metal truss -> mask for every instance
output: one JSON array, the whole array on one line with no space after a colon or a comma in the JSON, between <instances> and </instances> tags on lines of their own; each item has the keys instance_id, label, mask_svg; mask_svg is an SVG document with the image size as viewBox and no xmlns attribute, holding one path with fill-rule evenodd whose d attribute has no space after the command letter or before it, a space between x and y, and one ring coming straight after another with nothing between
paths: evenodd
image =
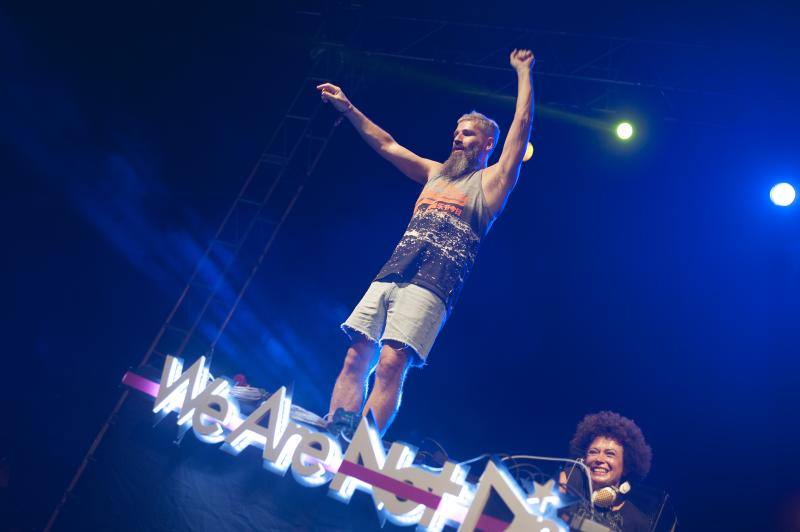
<instances>
[{"instance_id":1,"label":"metal truss","mask_svg":"<svg viewBox=\"0 0 800 532\"><path fill-rule=\"evenodd\" d=\"M329 114L322 113L323 106L316 90L317 84L332 79L345 79L356 90L360 82L334 46L315 46L311 51L311 66L236 197L138 366L156 365L168 355L180 356L186 353L211 357L245 293L317 165L341 119L332 121ZM130 393L124 390L93 442L45 527L46 532L51 529ZM324 20L318 20L315 40L320 42L326 34Z\"/></svg>"},{"instance_id":2,"label":"metal truss","mask_svg":"<svg viewBox=\"0 0 800 532\"><path fill-rule=\"evenodd\" d=\"M613 115L628 110L633 102L646 102L648 108L664 120L722 125L727 122L736 103L731 93L718 89L719 80L729 76L719 70L718 49L709 45L543 30L529 28L388 15L360 5L364 22L358 46L342 46L349 60L362 66L369 76L379 71L399 76L415 70L425 72L429 81L431 75L474 82L474 86L447 84L447 90L462 90L476 96L513 95L514 83L508 81L508 53L515 47L533 48L537 58L534 75L537 86L537 108L552 107L587 114ZM322 12L305 11L301 14L310 18L324 16Z\"/></svg>"}]
</instances>

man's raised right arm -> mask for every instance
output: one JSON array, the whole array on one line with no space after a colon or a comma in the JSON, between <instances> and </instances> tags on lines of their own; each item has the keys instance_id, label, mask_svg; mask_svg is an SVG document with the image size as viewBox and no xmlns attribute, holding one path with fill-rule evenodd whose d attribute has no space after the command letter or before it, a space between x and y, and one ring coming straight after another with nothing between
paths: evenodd
<instances>
[{"instance_id":1,"label":"man's raised right arm","mask_svg":"<svg viewBox=\"0 0 800 532\"><path fill-rule=\"evenodd\" d=\"M331 104L350 121L367 144L380 155L391 163L405 175L417 182L424 184L440 170L441 164L435 161L418 156L395 141L393 137L370 120L347 99L341 88L329 83L323 83L317 87L323 101Z\"/></svg>"}]
</instances>

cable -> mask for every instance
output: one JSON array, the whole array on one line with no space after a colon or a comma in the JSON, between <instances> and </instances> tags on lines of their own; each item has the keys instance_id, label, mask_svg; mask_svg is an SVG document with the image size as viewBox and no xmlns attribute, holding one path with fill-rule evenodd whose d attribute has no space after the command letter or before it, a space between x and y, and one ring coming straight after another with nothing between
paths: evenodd
<instances>
[{"instance_id":1,"label":"cable","mask_svg":"<svg viewBox=\"0 0 800 532\"><path fill-rule=\"evenodd\" d=\"M472 463L484 458L490 457L493 456L489 453L484 453L474 458L466 460L466 461L459 462L458 465L464 465Z\"/></svg>"},{"instance_id":2,"label":"cable","mask_svg":"<svg viewBox=\"0 0 800 532\"><path fill-rule=\"evenodd\" d=\"M422 442L429 441L435 444L445 457L445 461L449 461L449 455L442 445L436 440L434 438L428 437L424 437L426 438L423 438ZM432 453L427 453L430 454Z\"/></svg>"},{"instance_id":3,"label":"cable","mask_svg":"<svg viewBox=\"0 0 800 532\"><path fill-rule=\"evenodd\" d=\"M569 458L565 458L547 457L531 455L515 455L508 457L511 459L524 459L571 463L580 466L583 470L588 480L589 492L593 492L593 489L590 471L583 461ZM505 459L501 460L505 462Z\"/></svg>"},{"instance_id":4,"label":"cable","mask_svg":"<svg viewBox=\"0 0 800 532\"><path fill-rule=\"evenodd\" d=\"M583 461L569 458L548 457L531 455L514 455L500 460L504 461L508 459L514 460L518 459L539 460L545 461L569 463L580 466L586 476L589 488L589 494L593 493L593 488L591 476L589 469ZM589 503L589 507L592 515L594 517L596 511L590 499L587 499L582 493L579 497Z\"/></svg>"}]
</instances>

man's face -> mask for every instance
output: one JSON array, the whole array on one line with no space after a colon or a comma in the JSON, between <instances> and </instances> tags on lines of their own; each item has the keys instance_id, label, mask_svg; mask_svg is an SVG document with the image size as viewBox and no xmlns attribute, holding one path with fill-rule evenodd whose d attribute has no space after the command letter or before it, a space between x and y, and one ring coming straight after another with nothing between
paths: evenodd
<instances>
[{"instance_id":1,"label":"man's face","mask_svg":"<svg viewBox=\"0 0 800 532\"><path fill-rule=\"evenodd\" d=\"M612 439L600 436L593 440L586 452L586 464L590 471L594 490L608 486L615 486L619 484L624 471L624 449L619 443Z\"/></svg>"},{"instance_id":2,"label":"man's face","mask_svg":"<svg viewBox=\"0 0 800 532\"><path fill-rule=\"evenodd\" d=\"M488 139L475 121L471 120L463 120L457 124L456 128L453 134L453 138L452 151L462 150L471 156L473 155L477 158L486 148Z\"/></svg>"},{"instance_id":3,"label":"man's face","mask_svg":"<svg viewBox=\"0 0 800 532\"><path fill-rule=\"evenodd\" d=\"M474 121L470 120L464 120L458 123L454 132L451 153L443 168L442 174L455 177L474 169L485 163L490 141Z\"/></svg>"}]
</instances>

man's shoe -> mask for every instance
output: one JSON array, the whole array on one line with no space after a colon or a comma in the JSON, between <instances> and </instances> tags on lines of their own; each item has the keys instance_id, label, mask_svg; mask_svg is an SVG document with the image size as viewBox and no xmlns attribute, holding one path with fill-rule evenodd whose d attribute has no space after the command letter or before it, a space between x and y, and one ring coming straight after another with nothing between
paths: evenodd
<instances>
[{"instance_id":1,"label":"man's shoe","mask_svg":"<svg viewBox=\"0 0 800 532\"><path fill-rule=\"evenodd\" d=\"M340 437L349 443L352 439L360 421L361 416L357 413L347 411L342 408L338 408L334 413L332 418L327 427L328 432L335 437Z\"/></svg>"}]
</instances>

